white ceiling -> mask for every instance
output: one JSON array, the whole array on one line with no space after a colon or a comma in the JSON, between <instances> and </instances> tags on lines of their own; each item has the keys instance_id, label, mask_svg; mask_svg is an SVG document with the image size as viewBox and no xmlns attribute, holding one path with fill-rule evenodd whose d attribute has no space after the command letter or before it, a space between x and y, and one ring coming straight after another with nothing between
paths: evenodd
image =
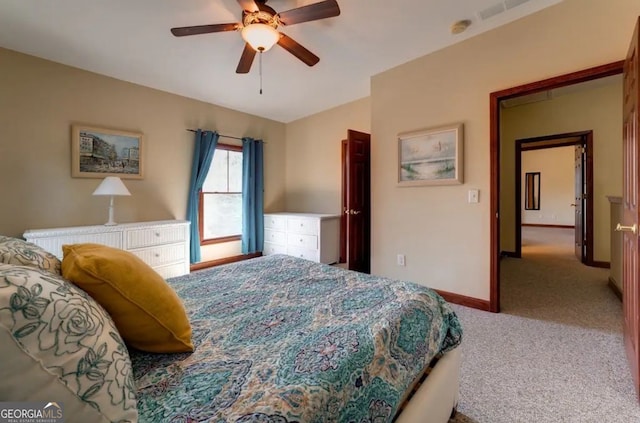
<instances>
[{"instance_id":1,"label":"white ceiling","mask_svg":"<svg viewBox=\"0 0 640 423\"><path fill-rule=\"evenodd\" d=\"M249 74L238 75L235 70L244 45L239 32L225 32L176 38L168 30L174 27L241 21L241 9L236 0L0 0L0 46L105 75L286 123L369 95L371 76L406 62L560 2L555 0L339 0L341 16L278 28L320 57L320 63L310 68L278 46L263 54L263 95L259 93L258 56ZM319 0L270 0L266 3L278 12L313 3ZM469 18L473 23L466 32L453 36L449 30L454 21ZM505 11L483 20L481 15L493 6Z\"/></svg>"}]
</instances>

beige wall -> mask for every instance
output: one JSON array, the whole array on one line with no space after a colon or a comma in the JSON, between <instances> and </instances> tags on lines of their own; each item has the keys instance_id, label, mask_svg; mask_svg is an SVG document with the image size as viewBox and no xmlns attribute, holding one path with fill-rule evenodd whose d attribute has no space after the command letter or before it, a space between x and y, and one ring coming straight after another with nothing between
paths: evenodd
<instances>
[{"instance_id":1,"label":"beige wall","mask_svg":"<svg viewBox=\"0 0 640 423\"><path fill-rule=\"evenodd\" d=\"M490 180L489 157L489 96L491 92L615 61L624 58L640 8L638 0L566 0L561 3L517 21L372 77L372 109L372 269L373 273L416 281L440 289L482 299L489 299L490 221L489 188ZM462 121L465 125L465 184L456 186L401 188L396 187L397 133ZM467 189L480 188L480 204L467 204ZM395 264L397 253L406 253L406 267L400 267Z\"/></svg>"},{"instance_id":2,"label":"beige wall","mask_svg":"<svg viewBox=\"0 0 640 423\"><path fill-rule=\"evenodd\" d=\"M575 200L574 178L574 146L568 146L522 152L521 173L521 191L522 195L521 202L522 224L571 225L575 225L575 209L571 205ZM526 172L540 172L540 197L539 210L525 210L525 197L526 191L525 176Z\"/></svg>"},{"instance_id":3,"label":"beige wall","mask_svg":"<svg viewBox=\"0 0 640 423\"><path fill-rule=\"evenodd\" d=\"M285 203L285 128L284 124L95 74L0 48L0 175L0 195L3 200L0 209L0 234L19 237L26 229L97 224L106 222L108 199L90 195L101 180L70 178L70 124L74 122L143 132L145 136L145 176L143 180L124 180L133 196L116 198L116 221L122 222L185 218L194 137L186 128L214 129L224 134L265 139L265 205L266 209L281 209Z\"/></svg>"},{"instance_id":4,"label":"beige wall","mask_svg":"<svg viewBox=\"0 0 640 423\"><path fill-rule=\"evenodd\" d=\"M618 79L613 83L582 92L559 96L551 100L503 109L501 113L502 124L501 145L501 251L515 251L515 206L513 194L515 191L513 174L515 164L513 158L515 154L515 140L546 135L593 130L594 184L594 261L609 261L610 242L609 221L610 216L607 195L622 195L622 81Z\"/></svg>"},{"instance_id":5,"label":"beige wall","mask_svg":"<svg viewBox=\"0 0 640 423\"><path fill-rule=\"evenodd\" d=\"M489 299L489 93L498 90L623 59L640 7L638 0L566 0L558 5L372 77L370 97L286 125L0 49L0 182L4 200L0 218L0 234L19 235L28 228L102 223L106 213L106 201L90 197L98 180L70 178L69 125L74 121L145 132L147 136L147 175L143 181L126 181L133 197L118 199L117 220L128 221L184 217L191 153L190 136L183 128L199 126L234 135L259 137L268 142L266 150L266 211L285 209L335 212L340 208L340 143L349 128L372 132L372 271L376 274L411 280L436 288L482 299ZM462 121L465 126L464 185L397 188L397 133ZM480 189L480 203L470 204L466 202L468 189ZM396 254L406 254L406 267L396 267Z\"/></svg>"},{"instance_id":6,"label":"beige wall","mask_svg":"<svg viewBox=\"0 0 640 423\"><path fill-rule=\"evenodd\" d=\"M346 138L348 129L370 133L371 119L370 98L367 97L287 124L286 133L286 193L286 207L288 211L330 213L340 213L341 201L341 141Z\"/></svg>"}]
</instances>

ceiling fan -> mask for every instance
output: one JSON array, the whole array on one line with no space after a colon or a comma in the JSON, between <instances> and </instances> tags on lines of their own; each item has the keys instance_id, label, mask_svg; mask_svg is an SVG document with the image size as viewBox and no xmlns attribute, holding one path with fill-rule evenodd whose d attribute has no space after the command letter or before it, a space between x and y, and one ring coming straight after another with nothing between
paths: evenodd
<instances>
[{"instance_id":1,"label":"ceiling fan","mask_svg":"<svg viewBox=\"0 0 640 423\"><path fill-rule=\"evenodd\" d=\"M245 45L235 73L248 73L252 65L256 52L265 52L275 44L279 45L309 66L313 66L320 60L317 56L291 38L276 29L281 25L290 25L337 16L341 13L336 0L327 0L277 13L273 8L265 4L267 0L237 0L243 10L241 23L226 23L172 28L171 33L176 37L209 33L241 30Z\"/></svg>"}]
</instances>

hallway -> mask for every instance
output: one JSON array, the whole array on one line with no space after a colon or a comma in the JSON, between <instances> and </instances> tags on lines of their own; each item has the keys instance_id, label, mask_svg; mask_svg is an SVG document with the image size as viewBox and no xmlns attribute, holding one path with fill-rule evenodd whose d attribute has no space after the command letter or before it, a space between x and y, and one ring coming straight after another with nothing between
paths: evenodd
<instances>
[{"instance_id":1,"label":"hallway","mask_svg":"<svg viewBox=\"0 0 640 423\"><path fill-rule=\"evenodd\" d=\"M506 258L501 261L502 313L494 314L454 305L464 327L460 414L453 422L501 423L610 422L640 422L640 409L625 356L622 340L622 305L608 286L608 270L584 266L573 256L573 229L526 227L523 231L523 255L522 259Z\"/></svg>"},{"instance_id":2,"label":"hallway","mask_svg":"<svg viewBox=\"0 0 640 423\"><path fill-rule=\"evenodd\" d=\"M622 333L622 304L608 285L609 270L586 266L580 263L574 254L574 230L566 228L522 227L522 259L509 258L501 261L501 312L539 320L545 320L615 333Z\"/></svg>"}]
</instances>

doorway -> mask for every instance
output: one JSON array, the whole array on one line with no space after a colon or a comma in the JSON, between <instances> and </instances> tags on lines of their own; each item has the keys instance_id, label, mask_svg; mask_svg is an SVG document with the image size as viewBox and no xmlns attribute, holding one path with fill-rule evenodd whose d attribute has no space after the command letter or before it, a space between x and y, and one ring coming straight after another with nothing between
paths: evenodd
<instances>
[{"instance_id":1,"label":"doorway","mask_svg":"<svg viewBox=\"0 0 640 423\"><path fill-rule=\"evenodd\" d=\"M522 215L523 211L522 204L522 156L523 152L571 146L575 148L573 201L570 205L574 208L574 235L575 253L578 260L585 265L592 266L596 265L593 258L594 233L593 212L594 214L593 199L594 186L593 177L593 132L589 130L571 133L556 134L516 140L515 171L515 226L514 231L516 238L514 257L520 258L522 249ZM540 189L538 184L538 197Z\"/></svg>"},{"instance_id":2,"label":"doorway","mask_svg":"<svg viewBox=\"0 0 640 423\"><path fill-rule=\"evenodd\" d=\"M493 312L500 312L500 180L500 105L502 101L526 95L538 93L548 90L593 80L622 73L624 61L619 61L613 63L544 80L507 89L491 93L490 98L490 225L490 296L489 309Z\"/></svg>"}]
</instances>

